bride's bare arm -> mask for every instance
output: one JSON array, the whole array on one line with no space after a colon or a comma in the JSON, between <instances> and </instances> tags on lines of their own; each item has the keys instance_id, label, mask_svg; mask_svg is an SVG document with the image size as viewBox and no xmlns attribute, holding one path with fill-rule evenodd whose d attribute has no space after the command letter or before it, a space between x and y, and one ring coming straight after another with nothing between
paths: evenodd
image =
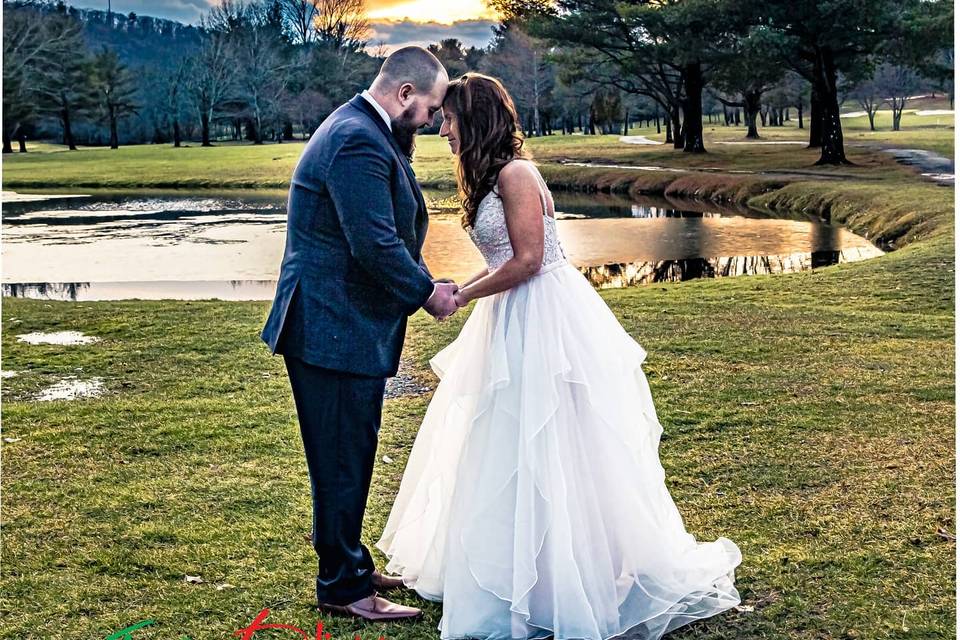
<instances>
[{"instance_id":1,"label":"bride's bare arm","mask_svg":"<svg viewBox=\"0 0 960 640\"><path fill-rule=\"evenodd\" d=\"M461 289L472 284L482 278L488 275L490 271L486 268L484 268L475 274L466 281L459 284Z\"/></svg>"},{"instance_id":2,"label":"bride's bare arm","mask_svg":"<svg viewBox=\"0 0 960 640\"><path fill-rule=\"evenodd\" d=\"M497 269L466 286L462 286L456 295L457 301L461 306L474 299L485 297L513 288L539 271L542 263L544 248L544 234L539 182L531 167L526 162L511 162L501 170L498 180L498 191L503 202L507 229L513 251L513 257Z\"/></svg>"}]
</instances>

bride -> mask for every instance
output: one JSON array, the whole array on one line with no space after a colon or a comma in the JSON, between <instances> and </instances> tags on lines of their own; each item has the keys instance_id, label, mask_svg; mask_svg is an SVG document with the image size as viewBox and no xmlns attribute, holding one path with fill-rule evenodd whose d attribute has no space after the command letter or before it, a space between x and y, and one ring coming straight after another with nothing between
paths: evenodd
<instances>
[{"instance_id":1,"label":"bride","mask_svg":"<svg viewBox=\"0 0 960 640\"><path fill-rule=\"evenodd\" d=\"M389 558L388 568L424 598L443 602L441 638L508 638L605 639L630 631L632 638L658 638L677 627L725 611L741 602L732 580L742 554L729 538L699 543L687 531L665 484L657 449L662 431L642 367L646 353L624 330L589 282L566 259L557 236L552 198L535 165L525 158L514 102L497 79L470 72L450 84L443 105L442 135L457 159L457 179L464 209L463 224L488 266L459 288L458 305L478 301L457 338L429 362L440 380L413 447L395 503L378 546Z\"/></svg>"}]
</instances>

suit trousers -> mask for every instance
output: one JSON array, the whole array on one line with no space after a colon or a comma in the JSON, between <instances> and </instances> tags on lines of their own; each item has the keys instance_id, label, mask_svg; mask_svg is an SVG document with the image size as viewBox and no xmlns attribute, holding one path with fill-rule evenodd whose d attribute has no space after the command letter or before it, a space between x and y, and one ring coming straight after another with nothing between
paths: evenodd
<instances>
[{"instance_id":1,"label":"suit trousers","mask_svg":"<svg viewBox=\"0 0 960 640\"><path fill-rule=\"evenodd\" d=\"M386 380L317 367L285 354L284 359L293 393L311 485L313 516L313 545L318 557L316 588L318 602L337 605L348 604L372 594L374 590L371 581L374 565L369 551L361 542L362 523L374 465Z\"/></svg>"}]
</instances>

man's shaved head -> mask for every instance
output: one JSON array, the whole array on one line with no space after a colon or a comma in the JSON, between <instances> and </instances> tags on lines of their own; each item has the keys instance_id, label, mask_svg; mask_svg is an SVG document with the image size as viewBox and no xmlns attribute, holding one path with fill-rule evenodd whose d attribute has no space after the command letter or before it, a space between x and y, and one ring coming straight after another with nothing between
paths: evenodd
<instances>
[{"instance_id":1,"label":"man's shaved head","mask_svg":"<svg viewBox=\"0 0 960 640\"><path fill-rule=\"evenodd\" d=\"M446 74L444 67L436 57L427 50L418 46L407 46L396 50L388 56L382 65L374 84L382 87L386 90L392 89L404 83L412 84L418 93L425 93L431 91L441 73Z\"/></svg>"},{"instance_id":2,"label":"man's shaved head","mask_svg":"<svg viewBox=\"0 0 960 640\"><path fill-rule=\"evenodd\" d=\"M441 107L448 83L448 75L440 61L426 49L416 46L406 46L395 51L387 57L370 88L369 92L390 117L392 134L408 157L412 157L415 146L416 129L430 124Z\"/></svg>"}]
</instances>

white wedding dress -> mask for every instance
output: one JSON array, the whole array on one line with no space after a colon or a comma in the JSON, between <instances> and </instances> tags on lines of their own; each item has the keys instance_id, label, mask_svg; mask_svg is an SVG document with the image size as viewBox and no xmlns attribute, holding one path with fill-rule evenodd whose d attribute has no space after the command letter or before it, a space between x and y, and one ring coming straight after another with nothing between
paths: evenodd
<instances>
[{"instance_id":1,"label":"white wedding dress","mask_svg":"<svg viewBox=\"0 0 960 640\"><path fill-rule=\"evenodd\" d=\"M641 365L647 353L626 332L584 276L565 259L544 194L544 260L539 273L510 290L479 300L457 338L429 362L440 380L413 447L394 506L377 546L390 558L386 570L399 575L424 598L443 601L441 638L507 638L606 639L629 631L629 638L655 639L680 626L725 611L741 602L732 580L742 554L729 538L699 544L687 531L666 486L657 448L662 430ZM501 201L494 191L482 200L470 235L493 271L513 256Z\"/></svg>"}]
</instances>

